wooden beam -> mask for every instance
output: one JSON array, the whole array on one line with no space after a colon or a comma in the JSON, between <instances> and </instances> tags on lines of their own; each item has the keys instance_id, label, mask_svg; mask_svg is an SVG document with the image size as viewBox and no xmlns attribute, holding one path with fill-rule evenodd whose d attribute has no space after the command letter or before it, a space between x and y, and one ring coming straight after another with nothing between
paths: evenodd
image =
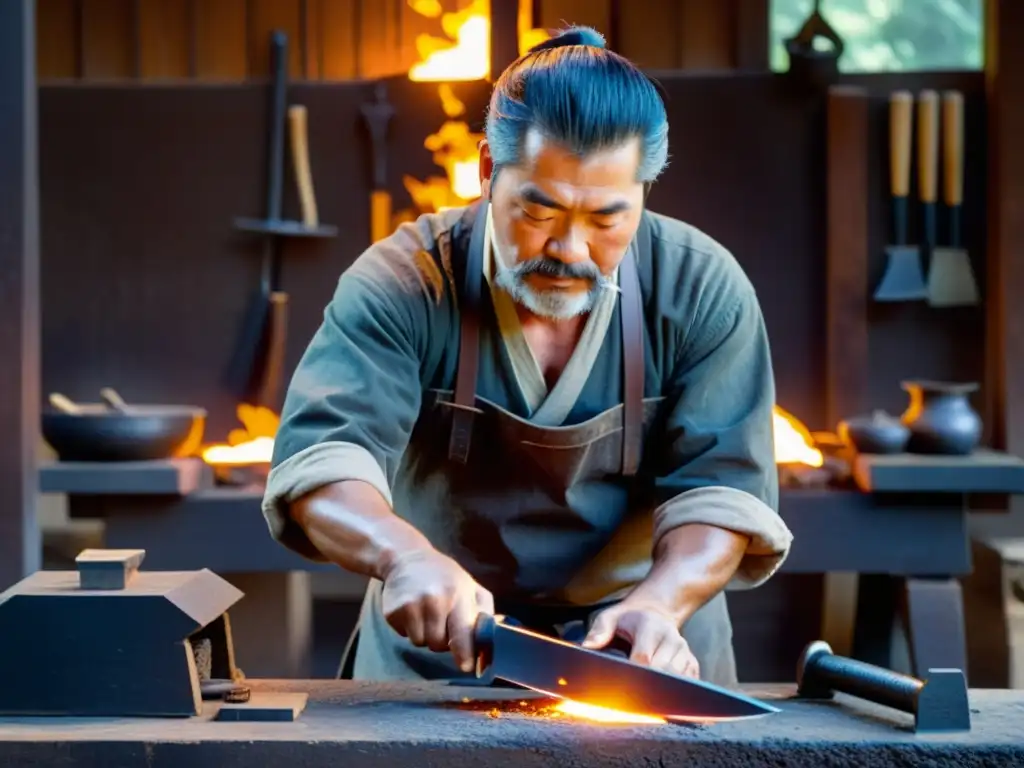
<instances>
[{"instance_id":1,"label":"wooden beam","mask_svg":"<svg viewBox=\"0 0 1024 768\"><path fill-rule=\"evenodd\" d=\"M41 547L36 510L38 487L36 455L39 447L40 338L39 333L39 244L36 77L34 2L0 2L0 361L0 421L5 427L0 447L0 591L40 568Z\"/></svg>"},{"instance_id":2,"label":"wooden beam","mask_svg":"<svg viewBox=\"0 0 1024 768\"><path fill-rule=\"evenodd\" d=\"M869 97L865 89L850 87L833 87L828 94L827 119L827 245L826 260L826 411L829 429L833 429L840 420L863 412L867 405L869 360L868 287L869 226L868 217L870 152Z\"/></svg>"},{"instance_id":3,"label":"wooden beam","mask_svg":"<svg viewBox=\"0 0 1024 768\"><path fill-rule=\"evenodd\" d=\"M1024 455L1024 305L1024 293L1024 145L1020 140L1024 127L1024 52L1018 41L1024 26L1024 4L1016 0L986 0L986 54L985 58L988 110L988 208L989 212L986 280L985 285L986 315L986 359L989 421L993 445L1016 455Z\"/></svg>"}]
</instances>

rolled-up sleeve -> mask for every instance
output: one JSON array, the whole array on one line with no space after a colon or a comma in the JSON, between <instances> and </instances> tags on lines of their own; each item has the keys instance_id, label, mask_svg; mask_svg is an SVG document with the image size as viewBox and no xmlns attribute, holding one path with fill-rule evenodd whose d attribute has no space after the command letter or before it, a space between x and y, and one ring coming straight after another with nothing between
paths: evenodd
<instances>
[{"instance_id":1,"label":"rolled-up sleeve","mask_svg":"<svg viewBox=\"0 0 1024 768\"><path fill-rule=\"evenodd\" d=\"M654 514L654 543L667 532L684 524L699 523L727 529L749 536L750 542L729 589L756 587L772 576L787 556L793 536L778 514L778 474L774 459L773 410L775 393L769 345L763 318L753 289L744 278L731 280L712 295L682 341L670 392L669 411L656 484L659 505Z\"/></svg>"},{"instance_id":2,"label":"rolled-up sleeve","mask_svg":"<svg viewBox=\"0 0 1024 768\"><path fill-rule=\"evenodd\" d=\"M302 357L287 392L262 508L271 533L279 542L311 560L323 559L289 514L291 502L327 484L357 479L372 485L390 503L390 487L419 411L422 393L420 374L429 319L426 285L413 260L388 255L384 244L361 257L341 278L319 328Z\"/></svg>"}]
</instances>

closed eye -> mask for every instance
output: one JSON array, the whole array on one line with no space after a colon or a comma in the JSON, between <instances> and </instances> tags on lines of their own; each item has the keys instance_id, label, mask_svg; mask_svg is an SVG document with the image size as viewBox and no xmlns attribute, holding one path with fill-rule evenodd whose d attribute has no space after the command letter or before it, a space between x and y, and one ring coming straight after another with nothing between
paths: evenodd
<instances>
[{"instance_id":1,"label":"closed eye","mask_svg":"<svg viewBox=\"0 0 1024 768\"><path fill-rule=\"evenodd\" d=\"M532 215L528 210L522 209L524 216L528 219L535 222L547 222L553 220L553 217L540 217Z\"/></svg>"}]
</instances>

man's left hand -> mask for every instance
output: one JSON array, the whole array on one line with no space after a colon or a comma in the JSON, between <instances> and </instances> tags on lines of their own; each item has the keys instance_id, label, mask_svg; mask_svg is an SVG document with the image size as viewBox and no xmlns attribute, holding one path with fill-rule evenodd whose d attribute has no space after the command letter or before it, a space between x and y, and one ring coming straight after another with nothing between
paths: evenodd
<instances>
[{"instance_id":1,"label":"man's left hand","mask_svg":"<svg viewBox=\"0 0 1024 768\"><path fill-rule=\"evenodd\" d=\"M699 679L699 664L682 635L674 618L667 612L657 606L643 605L631 605L624 602L603 611L596 617L588 634L583 643L583 647L598 650L605 647L617 636L629 641L632 647L630 658L632 662L686 677Z\"/></svg>"}]
</instances>

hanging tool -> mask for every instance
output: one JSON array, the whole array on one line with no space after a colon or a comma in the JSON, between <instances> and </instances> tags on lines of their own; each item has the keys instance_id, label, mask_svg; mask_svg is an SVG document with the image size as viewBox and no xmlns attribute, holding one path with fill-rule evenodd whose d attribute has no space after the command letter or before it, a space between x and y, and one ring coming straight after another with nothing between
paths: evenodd
<instances>
[{"instance_id":1,"label":"hanging tool","mask_svg":"<svg viewBox=\"0 0 1024 768\"><path fill-rule=\"evenodd\" d=\"M963 155L964 151L964 105L962 93L955 91L947 91L942 96L943 180L943 201L948 211L949 229L949 245L937 247L933 253L928 276L928 301L931 306L942 307L976 305L979 301L979 292L969 255L962 245Z\"/></svg>"},{"instance_id":2,"label":"hanging tool","mask_svg":"<svg viewBox=\"0 0 1024 768\"><path fill-rule=\"evenodd\" d=\"M918 249L908 244L908 227L913 97L909 91L898 91L891 94L889 107L890 127L890 177L894 242L886 248L887 261L884 274L874 294L874 300L881 302L910 301L922 300L927 297L927 289Z\"/></svg>"},{"instance_id":3,"label":"hanging tool","mask_svg":"<svg viewBox=\"0 0 1024 768\"><path fill-rule=\"evenodd\" d=\"M921 256L930 259L937 242L938 157L939 135L939 94L933 90L923 90L917 96L917 149L918 193L921 215Z\"/></svg>"},{"instance_id":4,"label":"hanging tool","mask_svg":"<svg viewBox=\"0 0 1024 768\"><path fill-rule=\"evenodd\" d=\"M370 234L372 244L391 235L392 201L391 196L387 189L387 141L389 125L395 113L395 108L388 101L386 84L379 81L374 88L375 101L363 105L362 113L370 134L372 151L372 189L370 199Z\"/></svg>"},{"instance_id":5,"label":"hanging tool","mask_svg":"<svg viewBox=\"0 0 1024 768\"><path fill-rule=\"evenodd\" d=\"M262 262L259 288L251 303L243 328L241 343L231 369L232 378L240 387L247 402L276 409L283 377L288 301L288 295L279 288L284 237L334 237L337 233L336 227L282 219L282 205L287 84L287 37L284 32L276 31L271 34L271 89L270 134L268 143L266 219L239 218L234 222L237 229L263 236ZM302 171L297 164L304 162L308 173L308 155L304 160L294 155L297 141L293 138L293 163L301 178ZM305 147L304 134L299 143L301 148Z\"/></svg>"},{"instance_id":6,"label":"hanging tool","mask_svg":"<svg viewBox=\"0 0 1024 768\"><path fill-rule=\"evenodd\" d=\"M656 716L667 719L700 721L745 718L779 712L776 708L756 699L702 681L685 678L631 662L624 658L542 635L515 625L501 618L482 614L478 619L475 630L478 676L488 671L497 678L556 697L631 713Z\"/></svg>"}]
</instances>

